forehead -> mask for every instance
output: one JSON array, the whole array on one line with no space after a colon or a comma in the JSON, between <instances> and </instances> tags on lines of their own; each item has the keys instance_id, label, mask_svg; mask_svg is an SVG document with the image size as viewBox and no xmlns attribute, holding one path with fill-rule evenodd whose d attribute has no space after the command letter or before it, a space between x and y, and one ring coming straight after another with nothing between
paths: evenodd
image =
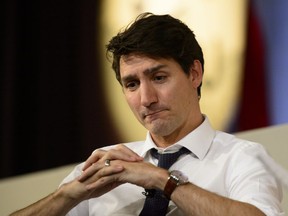
<instances>
[{"instance_id":1,"label":"forehead","mask_svg":"<svg viewBox=\"0 0 288 216\"><path fill-rule=\"evenodd\" d=\"M145 71L149 72L151 70L155 71L158 67L158 69L165 67L169 68L170 67L174 67L178 65L179 67L178 63L171 58L156 58L143 55L135 54L131 54L129 55L121 56L119 64L120 68L120 72L121 76L128 73L145 72Z\"/></svg>"},{"instance_id":2,"label":"forehead","mask_svg":"<svg viewBox=\"0 0 288 216\"><path fill-rule=\"evenodd\" d=\"M121 56L120 61L120 67L126 66L133 65L133 66L139 64L139 63L148 62L153 63L151 62L156 62L157 60L157 58L152 58L145 55L135 54L128 54L130 55L125 55ZM160 59L159 57L158 59Z\"/></svg>"}]
</instances>

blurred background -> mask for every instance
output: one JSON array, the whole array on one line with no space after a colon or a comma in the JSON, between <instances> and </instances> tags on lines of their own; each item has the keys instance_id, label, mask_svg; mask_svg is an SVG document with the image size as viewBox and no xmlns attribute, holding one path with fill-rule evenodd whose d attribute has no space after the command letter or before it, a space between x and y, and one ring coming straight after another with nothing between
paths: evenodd
<instances>
[{"instance_id":1,"label":"blurred background","mask_svg":"<svg viewBox=\"0 0 288 216\"><path fill-rule=\"evenodd\" d=\"M201 103L203 113L207 114L216 129L226 131L231 133L274 125L288 123L288 101L285 96L288 92L288 29L286 22L288 2L284 0L271 1L251 0L216 0L212 1L182 0L87 0L81 1L65 0L35 1L7 0L1 3L3 26L1 30L1 48L2 54L0 80L1 84L0 99L0 178L8 177L77 162L85 160L95 148L121 142L144 139L146 131L136 122L127 107L118 84L105 56L105 46L111 37L133 20L142 12L149 11L159 14L168 13L184 21L194 32L203 49L206 62Z\"/></svg>"}]
</instances>

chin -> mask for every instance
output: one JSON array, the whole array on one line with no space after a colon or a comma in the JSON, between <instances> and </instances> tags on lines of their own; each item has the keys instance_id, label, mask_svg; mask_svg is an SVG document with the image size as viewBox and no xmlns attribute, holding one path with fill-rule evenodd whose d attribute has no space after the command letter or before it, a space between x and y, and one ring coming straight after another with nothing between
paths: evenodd
<instances>
[{"instance_id":1,"label":"chin","mask_svg":"<svg viewBox=\"0 0 288 216\"><path fill-rule=\"evenodd\" d=\"M174 131L173 128L166 125L165 126L161 125L156 125L158 126L153 126L149 128L147 128L149 131L151 133L158 136L162 136L162 137L170 135Z\"/></svg>"},{"instance_id":2,"label":"chin","mask_svg":"<svg viewBox=\"0 0 288 216\"><path fill-rule=\"evenodd\" d=\"M144 122L143 126L151 133L158 136L167 136L171 134L181 125L179 121L177 121L174 119L157 119L150 122Z\"/></svg>"}]
</instances>

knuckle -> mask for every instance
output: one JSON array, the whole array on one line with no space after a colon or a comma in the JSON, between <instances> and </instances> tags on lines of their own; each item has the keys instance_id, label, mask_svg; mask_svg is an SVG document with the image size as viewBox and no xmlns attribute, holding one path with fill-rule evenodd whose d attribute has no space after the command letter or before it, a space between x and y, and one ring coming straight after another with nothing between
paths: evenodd
<instances>
[{"instance_id":1,"label":"knuckle","mask_svg":"<svg viewBox=\"0 0 288 216\"><path fill-rule=\"evenodd\" d=\"M91 155L93 155L97 154L100 150L101 149L95 149L92 153Z\"/></svg>"},{"instance_id":2,"label":"knuckle","mask_svg":"<svg viewBox=\"0 0 288 216\"><path fill-rule=\"evenodd\" d=\"M119 150L124 149L124 145L122 144L117 144L114 149Z\"/></svg>"},{"instance_id":3,"label":"knuckle","mask_svg":"<svg viewBox=\"0 0 288 216\"><path fill-rule=\"evenodd\" d=\"M114 154L115 154L115 150L112 149L108 151L105 153L105 158L107 159L111 159Z\"/></svg>"}]
</instances>

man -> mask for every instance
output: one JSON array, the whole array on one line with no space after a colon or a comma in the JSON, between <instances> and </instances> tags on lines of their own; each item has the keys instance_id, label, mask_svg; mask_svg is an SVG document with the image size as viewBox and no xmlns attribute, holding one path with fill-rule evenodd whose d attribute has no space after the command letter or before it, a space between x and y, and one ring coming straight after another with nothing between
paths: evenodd
<instances>
[{"instance_id":1,"label":"man","mask_svg":"<svg viewBox=\"0 0 288 216\"><path fill-rule=\"evenodd\" d=\"M113 61L112 66L121 85L128 104L138 120L148 131L146 140L141 142L134 142L121 145L117 145L95 150L85 163L79 165L63 182L56 192L28 207L13 214L16 215L124 215L228 215L284 215L280 207L281 197L281 189L274 177L269 173L258 159L254 157L255 153L268 157L261 145L238 139L231 135L213 130L207 117L201 113L199 102L201 94L204 61L202 51L192 31L180 21L168 15L155 15L146 13L139 16L132 25L112 39L106 49L113 54ZM166 164L171 160L171 164Z\"/></svg>"}]
</instances>

